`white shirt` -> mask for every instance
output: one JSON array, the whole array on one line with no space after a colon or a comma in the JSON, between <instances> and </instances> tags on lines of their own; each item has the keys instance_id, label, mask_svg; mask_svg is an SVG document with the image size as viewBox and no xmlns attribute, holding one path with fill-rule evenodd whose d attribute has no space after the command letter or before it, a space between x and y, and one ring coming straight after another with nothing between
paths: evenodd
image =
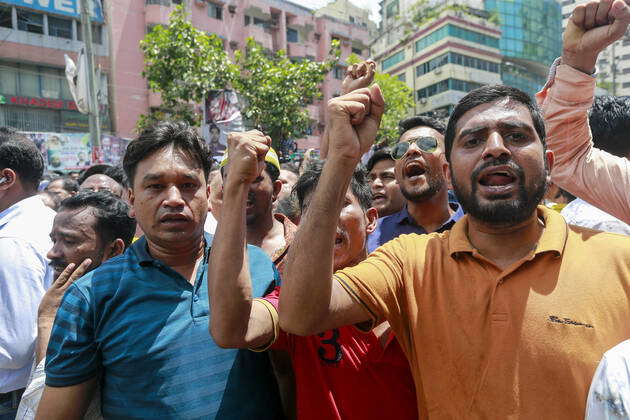
<instances>
[{"instance_id":1,"label":"white shirt","mask_svg":"<svg viewBox=\"0 0 630 420\"><path fill-rule=\"evenodd\" d=\"M630 235L630 226L622 221L579 198L577 198L569 203L562 209L561 213L564 217L567 223L570 224L597 230L626 235Z\"/></svg>"},{"instance_id":2,"label":"white shirt","mask_svg":"<svg viewBox=\"0 0 630 420\"><path fill-rule=\"evenodd\" d=\"M595 373L588 395L586 413L586 420L615 420L630 419L630 340L626 340L605 353Z\"/></svg>"},{"instance_id":3,"label":"white shirt","mask_svg":"<svg viewBox=\"0 0 630 420\"><path fill-rule=\"evenodd\" d=\"M54 272L48 263L46 256L52 245L49 235L52 228L55 212L44 205L39 196L31 196L0 212L0 394L26 387L33 360L35 341L37 333L37 312L39 303L46 289L54 279Z\"/></svg>"}]
</instances>

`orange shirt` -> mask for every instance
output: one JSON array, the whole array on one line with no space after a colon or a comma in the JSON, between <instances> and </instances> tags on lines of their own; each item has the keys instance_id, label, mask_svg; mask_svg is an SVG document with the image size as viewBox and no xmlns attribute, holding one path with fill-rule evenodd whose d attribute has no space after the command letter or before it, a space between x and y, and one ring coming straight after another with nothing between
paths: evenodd
<instances>
[{"instance_id":1,"label":"orange shirt","mask_svg":"<svg viewBox=\"0 0 630 420\"><path fill-rule=\"evenodd\" d=\"M583 419L588 390L595 369L604 352L630 336L630 238L567 225L560 214L540 206L538 211L546 226L536 248L529 255L502 271L476 251L467 238L467 216L457 222L450 232L426 235L403 235L378 249L359 265L335 273L339 282L373 314L375 323L388 319L409 360L417 391L417 401L421 418L442 419Z\"/></svg>"}]
</instances>

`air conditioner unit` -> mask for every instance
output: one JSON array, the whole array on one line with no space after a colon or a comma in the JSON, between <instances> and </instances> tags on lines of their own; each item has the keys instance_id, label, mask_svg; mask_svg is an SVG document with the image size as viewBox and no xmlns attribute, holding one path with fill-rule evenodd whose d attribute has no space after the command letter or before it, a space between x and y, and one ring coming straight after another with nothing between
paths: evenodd
<instances>
[{"instance_id":1,"label":"air conditioner unit","mask_svg":"<svg viewBox=\"0 0 630 420\"><path fill-rule=\"evenodd\" d=\"M440 74L442 73L442 69L441 67L437 67L434 71L435 74Z\"/></svg>"},{"instance_id":2,"label":"air conditioner unit","mask_svg":"<svg viewBox=\"0 0 630 420\"><path fill-rule=\"evenodd\" d=\"M206 4L205 0L195 0L195 3L199 6L204 6Z\"/></svg>"},{"instance_id":3,"label":"air conditioner unit","mask_svg":"<svg viewBox=\"0 0 630 420\"><path fill-rule=\"evenodd\" d=\"M425 104L427 103L427 99L425 98L421 98L419 102L424 105Z\"/></svg>"}]
</instances>

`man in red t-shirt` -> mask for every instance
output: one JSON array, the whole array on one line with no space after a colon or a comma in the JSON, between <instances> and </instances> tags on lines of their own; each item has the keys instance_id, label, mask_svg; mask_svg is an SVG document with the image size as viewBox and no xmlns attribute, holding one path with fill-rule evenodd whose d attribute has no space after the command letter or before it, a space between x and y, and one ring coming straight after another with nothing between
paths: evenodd
<instances>
[{"instance_id":1,"label":"man in red t-shirt","mask_svg":"<svg viewBox=\"0 0 630 420\"><path fill-rule=\"evenodd\" d=\"M246 236L245 209L248 187L264 166L264 157L271 141L260 132L232 133L228 139L229 155L238 157L230 160L223 192L224 208L230 208L231 212L223 214L216 231L209 267L209 289L212 313L210 329L215 340L221 347L248 348L260 351L270 348L287 350L291 356L296 377L297 395L297 411L299 419L378 419L383 418L412 419L417 417L415 390L407 360L386 322L365 334L352 327L335 329L313 336L303 337L285 333L279 330L277 309L280 293L280 287L262 299L252 299L246 260L244 256ZM338 269L356 264L366 257L366 235L374 229L377 211L370 207L371 193L363 169L357 169L345 196L346 204L339 215L329 215L338 218L338 227L334 242L334 268ZM321 173L321 166L314 166L300 177L295 188L303 212L308 212L309 200Z\"/></svg>"}]
</instances>

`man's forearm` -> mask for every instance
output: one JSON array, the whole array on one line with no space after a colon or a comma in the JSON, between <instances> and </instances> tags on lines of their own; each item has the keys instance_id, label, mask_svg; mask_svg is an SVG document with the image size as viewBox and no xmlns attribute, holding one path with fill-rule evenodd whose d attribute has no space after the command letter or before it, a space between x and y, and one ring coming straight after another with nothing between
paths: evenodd
<instances>
[{"instance_id":1,"label":"man's forearm","mask_svg":"<svg viewBox=\"0 0 630 420\"><path fill-rule=\"evenodd\" d=\"M36 342L36 349L35 353L36 359L36 365L46 356L47 348L49 341L54 322L54 318L38 318L38 334Z\"/></svg>"},{"instance_id":2,"label":"man's forearm","mask_svg":"<svg viewBox=\"0 0 630 420\"><path fill-rule=\"evenodd\" d=\"M213 242L209 265L209 289L212 314L210 331L218 345L226 347L233 347L246 337L252 304L251 293L251 283L246 255L246 230L245 209L248 190L248 185L237 182L229 183L229 178L225 186L223 196L223 207L230 210L223 213L218 225Z\"/></svg>"},{"instance_id":3,"label":"man's forearm","mask_svg":"<svg viewBox=\"0 0 630 420\"><path fill-rule=\"evenodd\" d=\"M289 251L287 264L285 268L280 301L280 324L284 330L297 334L308 334L317 328L317 324L326 317L331 302L333 265L334 241L340 212L356 163L338 160L331 157L325 162L323 170L306 212L303 216L298 230Z\"/></svg>"},{"instance_id":4,"label":"man's forearm","mask_svg":"<svg viewBox=\"0 0 630 420\"><path fill-rule=\"evenodd\" d=\"M552 172L552 181L562 188L630 224L630 162L623 158L613 156L593 147L588 120L588 110L592 104L594 94L595 82L594 78L566 65L559 65L552 83L536 96L543 113L547 132L547 145L554 153L555 160Z\"/></svg>"}]
</instances>

